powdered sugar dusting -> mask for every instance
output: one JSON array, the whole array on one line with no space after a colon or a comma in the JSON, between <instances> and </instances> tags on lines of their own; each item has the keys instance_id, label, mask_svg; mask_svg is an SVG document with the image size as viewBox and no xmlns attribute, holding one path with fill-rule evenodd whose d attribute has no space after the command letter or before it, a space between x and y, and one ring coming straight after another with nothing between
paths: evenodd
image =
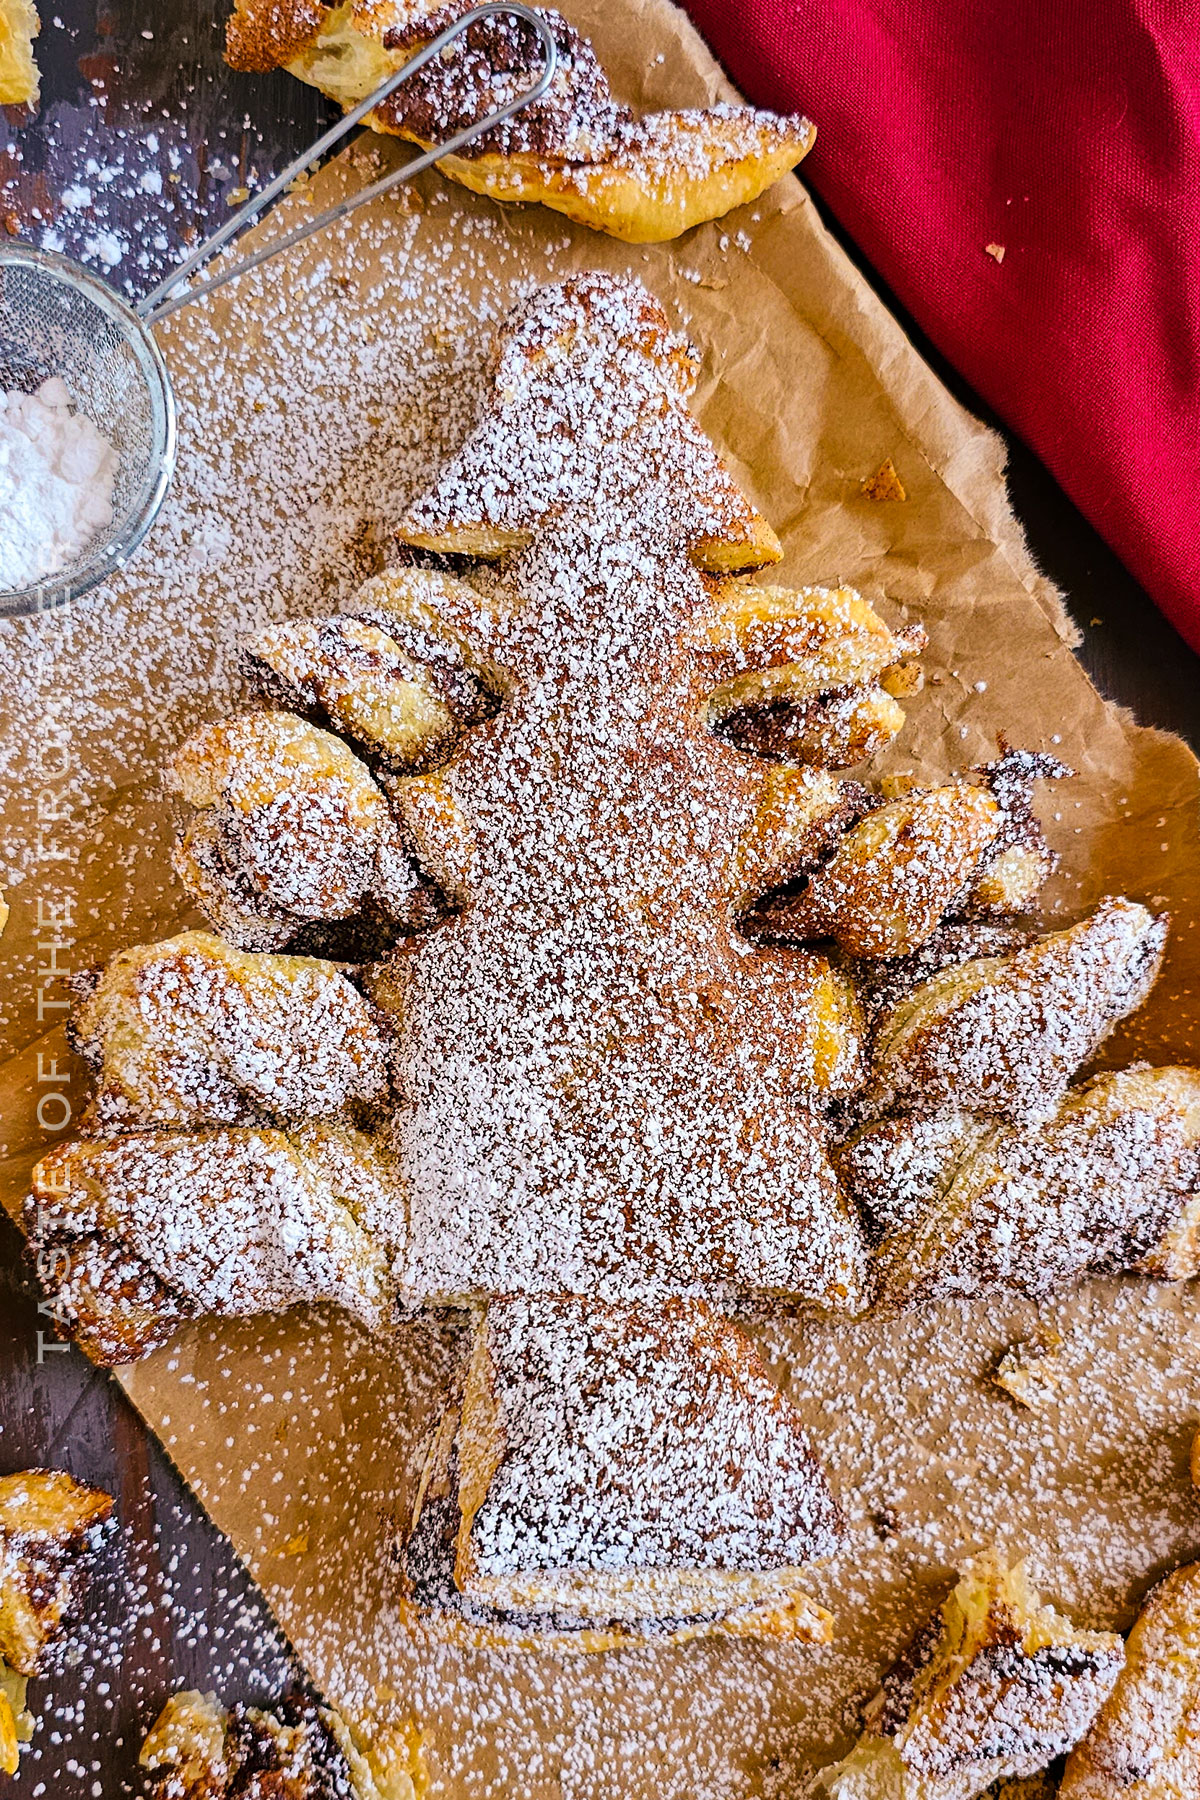
<instances>
[{"instance_id":1,"label":"powdered sugar dusting","mask_svg":"<svg viewBox=\"0 0 1200 1800\"><path fill-rule=\"evenodd\" d=\"M31 1204L42 1240L61 1247L69 1265L61 1289L68 1306L77 1298L68 1255L73 1239L103 1235L117 1219L129 1221L129 1233L157 1278L180 1296L181 1313L239 1314L263 1307L273 1311L326 1298L374 1326L386 1322L386 1236L381 1243L360 1229L340 1184L323 1163L319 1140L308 1157L276 1132L237 1130L226 1133L140 1132L116 1139L112 1144L77 1143L42 1165L43 1177Z\"/></svg>"},{"instance_id":2,"label":"powdered sugar dusting","mask_svg":"<svg viewBox=\"0 0 1200 1800\"><path fill-rule=\"evenodd\" d=\"M179 473L162 515L119 589L105 588L65 611L5 627L14 648L3 669L5 775L29 791L29 811L9 813L3 856L8 882L18 881L36 852L36 782L29 771L34 750L51 732L72 741L70 792L61 810L77 822L112 784L157 783L166 754L200 721L237 693L235 638L277 616L329 606L377 566L381 535L473 420L472 374L514 289L527 283L491 218L459 216L446 201L435 201L432 221L392 208L364 238L362 224L326 233L305 274L285 288L267 271L241 279L234 304L242 329L228 334L200 308L189 313L187 339L166 330L181 411ZM473 287L447 291L444 274L469 268ZM146 844L145 861L162 862L158 840ZM350 282L356 283L353 315L343 305ZM340 404L346 391L360 397L354 408Z\"/></svg>"},{"instance_id":3,"label":"powdered sugar dusting","mask_svg":"<svg viewBox=\"0 0 1200 1800\"><path fill-rule=\"evenodd\" d=\"M770 1372L798 1408L841 1500L849 1531L846 1549L824 1568L805 1570L805 1587L835 1612L839 1626L829 1647L709 1641L585 1659L459 1651L416 1631L398 1606L386 1549L411 1500L425 1442L459 1349L453 1338L410 1328L400 1362L341 1326L299 1342L280 1321L254 1321L231 1336L200 1329L127 1377L138 1396L172 1416L163 1429L174 1453L206 1474L203 1496L219 1517L231 1520L326 1691L353 1716L374 1712L385 1681L396 1718L411 1710L421 1720L436 1791L543 1800L560 1792L600 1800L614 1785L691 1800L699 1790L738 1800L748 1792L790 1800L811 1772L846 1752L857 1734L857 1711L922 1618L945 1596L961 1558L994 1542L1031 1556L1031 1576L1047 1598L1081 1625L1126 1629L1145 1581L1197 1553L1196 1516L1186 1485L1197 1333L1190 1290L1110 1280L1091 1284L1044 1312L1064 1339L1061 1389L1039 1415L1021 1413L989 1380L1002 1350L1035 1330L1039 1313L1028 1302L1008 1300L983 1310L953 1303L900 1321L772 1322L762 1334ZM345 1433L318 1447L298 1436L312 1396L327 1408L334 1393ZM312 1555L283 1569L269 1555L301 1523L312 1532ZM195 1399L182 1423L170 1395L182 1373ZM1122 1393L1123 1372L1140 1371L1136 1406ZM273 1517L258 1516L264 1494Z\"/></svg>"}]
</instances>

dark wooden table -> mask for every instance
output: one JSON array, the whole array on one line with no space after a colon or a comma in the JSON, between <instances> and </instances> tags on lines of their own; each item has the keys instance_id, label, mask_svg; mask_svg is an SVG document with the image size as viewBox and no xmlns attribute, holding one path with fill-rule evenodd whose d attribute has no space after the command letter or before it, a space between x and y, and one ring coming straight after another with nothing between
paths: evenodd
<instances>
[{"instance_id":1,"label":"dark wooden table","mask_svg":"<svg viewBox=\"0 0 1200 1800\"><path fill-rule=\"evenodd\" d=\"M227 1698L262 1699L299 1675L247 1577L116 1387L73 1349L54 1343L21 1270L18 1234L0 1217L0 1470L54 1463L116 1494L122 1529L89 1593L88 1614L69 1653L82 1659L32 1695L54 1692L33 1748L8 1792L56 1800L136 1792L135 1761L142 1732L168 1693L180 1685L214 1688ZM224 217L248 184L262 183L317 134L334 114L320 96L284 75L250 77L231 74L220 61L224 0L100 0L42 0L42 106L36 118L0 114L0 227L35 242L50 242L102 269L133 297L147 291L183 250ZM1062 588L1083 633L1082 658L1101 690L1126 704L1144 721L1180 732L1200 750L1200 664L1031 453L1010 438L1010 492L1039 565ZM881 289L943 380L965 405L999 429L997 422Z\"/></svg>"}]
</instances>

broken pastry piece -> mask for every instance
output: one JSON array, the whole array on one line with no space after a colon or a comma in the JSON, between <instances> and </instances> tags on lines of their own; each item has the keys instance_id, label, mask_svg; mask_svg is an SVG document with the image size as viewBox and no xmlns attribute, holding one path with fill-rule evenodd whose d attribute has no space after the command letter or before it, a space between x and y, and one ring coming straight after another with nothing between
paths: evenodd
<instances>
[{"instance_id":1,"label":"broken pastry piece","mask_svg":"<svg viewBox=\"0 0 1200 1800\"><path fill-rule=\"evenodd\" d=\"M483 685L466 644L443 625L435 607L445 603L449 579L411 569L369 581L342 614L324 618L289 620L270 625L242 642L242 656L252 683L267 702L292 709L345 737L370 765L393 773L417 774L446 760L463 731L493 715L500 703Z\"/></svg>"},{"instance_id":2,"label":"broken pastry piece","mask_svg":"<svg viewBox=\"0 0 1200 1800\"><path fill-rule=\"evenodd\" d=\"M1094 1054L1116 1023L1143 1004L1159 972L1169 921L1126 899L1108 898L1089 919L1004 956L971 959L940 971L882 1012L875 1027L867 1101L871 1110L907 1109L926 1112L957 1105L979 1113L1002 1113L1029 1119L1051 1111L1077 1069Z\"/></svg>"},{"instance_id":3,"label":"broken pastry piece","mask_svg":"<svg viewBox=\"0 0 1200 1800\"><path fill-rule=\"evenodd\" d=\"M1033 1339L1013 1346L1002 1356L992 1378L1019 1406L1028 1411L1038 1411L1054 1399L1062 1380L1061 1352L1062 1340L1056 1332L1044 1331Z\"/></svg>"},{"instance_id":4,"label":"broken pastry piece","mask_svg":"<svg viewBox=\"0 0 1200 1800\"><path fill-rule=\"evenodd\" d=\"M290 1137L273 1129L236 1129L204 1132L134 1131L110 1139L66 1144L38 1163L24 1213L26 1233L54 1316L102 1364L133 1361L169 1339L183 1321L203 1315L242 1316L283 1311L302 1302L329 1301L350 1313L369 1329L382 1329L392 1315L391 1259L403 1246L406 1207L398 1178L374 1142L347 1128L310 1126Z\"/></svg>"},{"instance_id":5,"label":"broken pastry piece","mask_svg":"<svg viewBox=\"0 0 1200 1800\"><path fill-rule=\"evenodd\" d=\"M747 916L746 929L758 942L793 943L831 936L847 954L863 959L906 958L922 948L949 917L1019 911L1031 904L1054 864L1029 807L1034 779L1056 777L1066 772L1060 763L1024 752L1006 752L998 761L935 789L909 791L874 807L840 839L799 890L768 897Z\"/></svg>"},{"instance_id":6,"label":"broken pastry piece","mask_svg":"<svg viewBox=\"0 0 1200 1800\"><path fill-rule=\"evenodd\" d=\"M865 1730L851 1756L819 1777L823 1790L835 1800L977 1800L995 1781L1036 1775L1081 1740L1117 1681L1125 1655L1119 1635L1078 1630L1067 1619L1039 1601L1020 1562L1011 1569L996 1551L968 1560L949 1599L889 1674L865 1713Z\"/></svg>"},{"instance_id":7,"label":"broken pastry piece","mask_svg":"<svg viewBox=\"0 0 1200 1800\"><path fill-rule=\"evenodd\" d=\"M566 1299L492 1301L478 1326L458 1418L451 1417L431 1452L404 1561L414 1609L460 1641L503 1643L550 1637L566 1649L594 1650L651 1639L681 1639L717 1632L827 1641L830 1616L805 1595L806 1566L831 1554L842 1537L837 1509L798 1417L771 1381L749 1339L702 1303L672 1301L654 1310Z\"/></svg>"},{"instance_id":8,"label":"broken pastry piece","mask_svg":"<svg viewBox=\"0 0 1200 1800\"><path fill-rule=\"evenodd\" d=\"M45 1652L60 1630L76 1600L86 1567L100 1545L114 1506L110 1495L78 1482L63 1471L34 1469L0 1477L0 1771L11 1775L17 1771L20 1742L28 1742L34 1724L25 1704L27 1680L41 1671Z\"/></svg>"},{"instance_id":9,"label":"broken pastry piece","mask_svg":"<svg viewBox=\"0 0 1200 1800\"><path fill-rule=\"evenodd\" d=\"M904 502L907 498L907 492L894 465L892 458L888 456L873 474L863 478L859 484L859 490L863 497L874 502Z\"/></svg>"},{"instance_id":10,"label":"broken pastry piece","mask_svg":"<svg viewBox=\"0 0 1200 1800\"><path fill-rule=\"evenodd\" d=\"M72 1019L72 1040L97 1077L86 1125L95 1132L144 1125L199 1126L333 1119L351 1107L378 1104L387 1094L389 1044L375 1010L336 967L318 959L242 952L207 932L186 932L166 941L121 952L111 960Z\"/></svg>"},{"instance_id":11,"label":"broken pastry piece","mask_svg":"<svg viewBox=\"0 0 1200 1800\"><path fill-rule=\"evenodd\" d=\"M1125 1667L1089 1732L1069 1757L1060 1790L1060 1800L1190 1800L1200 1792L1200 1562L1176 1570L1151 1591L1127 1641Z\"/></svg>"},{"instance_id":12,"label":"broken pastry piece","mask_svg":"<svg viewBox=\"0 0 1200 1800\"><path fill-rule=\"evenodd\" d=\"M425 1785L418 1737L414 1727L385 1728L368 1744L359 1741L339 1714L302 1693L288 1695L272 1709L238 1705L226 1710L213 1695L191 1690L172 1695L143 1742L138 1764L152 1776L148 1800L265 1800L268 1795L284 1800L417 1800Z\"/></svg>"},{"instance_id":13,"label":"broken pastry piece","mask_svg":"<svg viewBox=\"0 0 1200 1800\"><path fill-rule=\"evenodd\" d=\"M927 642L923 628L913 624L893 633L856 590L816 588L798 590L728 581L714 586L715 608L699 638L698 661L706 676L718 683L709 698L709 719L717 733L744 750L772 759L822 768L846 767L875 755L897 734L905 719L897 698L920 691L921 673L917 658Z\"/></svg>"},{"instance_id":14,"label":"broken pastry piece","mask_svg":"<svg viewBox=\"0 0 1200 1800\"><path fill-rule=\"evenodd\" d=\"M0 1478L0 1655L9 1667L28 1677L36 1673L42 1653L62 1625L73 1602L87 1558L98 1548L113 1507L112 1496L78 1482L61 1470L30 1469Z\"/></svg>"},{"instance_id":15,"label":"broken pastry piece","mask_svg":"<svg viewBox=\"0 0 1200 1800\"><path fill-rule=\"evenodd\" d=\"M1005 1289L1039 1299L1092 1272L1136 1271L1178 1280L1197 1273L1197 1216L1200 1212L1200 1072L1184 1068L1135 1068L1099 1076L1066 1096L1046 1123L1026 1129L965 1111L886 1120L857 1131L835 1155L839 1172L867 1215L879 1244L874 1264L880 1304L894 1309Z\"/></svg>"},{"instance_id":16,"label":"broken pastry piece","mask_svg":"<svg viewBox=\"0 0 1200 1800\"><path fill-rule=\"evenodd\" d=\"M615 101L591 45L557 11L538 9L553 31L559 62L546 95L438 164L440 170L474 191L507 201L539 202L575 220L630 242L663 241L754 199L804 157L816 135L807 119L726 105L637 117ZM468 7L464 0L341 0L237 0L226 39L226 59L238 70L285 68L348 108L365 98ZM375 128L427 147L460 132L533 86L544 64L540 41L526 21L499 15L478 22L369 116Z\"/></svg>"},{"instance_id":17,"label":"broken pastry piece","mask_svg":"<svg viewBox=\"0 0 1200 1800\"><path fill-rule=\"evenodd\" d=\"M33 54L33 42L40 32L39 16L31 0L0 0L0 105L37 107L39 93L39 77Z\"/></svg>"},{"instance_id":18,"label":"broken pastry piece","mask_svg":"<svg viewBox=\"0 0 1200 1800\"><path fill-rule=\"evenodd\" d=\"M366 768L341 740L290 713L263 710L202 726L175 754L167 770L167 787L183 806L187 823L172 858L178 876L221 933L245 950L278 950L301 941L304 928L318 922L371 918L395 934L421 927L434 917L432 905L406 853L386 799Z\"/></svg>"}]
</instances>

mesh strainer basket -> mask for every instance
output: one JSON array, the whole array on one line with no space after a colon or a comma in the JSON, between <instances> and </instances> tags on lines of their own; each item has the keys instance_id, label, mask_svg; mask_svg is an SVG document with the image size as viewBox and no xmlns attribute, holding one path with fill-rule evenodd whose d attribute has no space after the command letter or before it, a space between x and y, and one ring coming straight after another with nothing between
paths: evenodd
<instances>
[{"instance_id":1,"label":"mesh strainer basket","mask_svg":"<svg viewBox=\"0 0 1200 1800\"><path fill-rule=\"evenodd\" d=\"M112 445L117 456L112 525L91 540L68 567L29 587L0 591L0 612L19 615L52 606L86 591L118 567L138 545L162 503L173 472L176 440L175 403L164 360L152 333L106 283L63 256L24 247L12 247L0 258L0 389L31 392L50 376L61 376L73 398Z\"/></svg>"},{"instance_id":2,"label":"mesh strainer basket","mask_svg":"<svg viewBox=\"0 0 1200 1800\"><path fill-rule=\"evenodd\" d=\"M544 94L554 78L558 58L552 32L542 16L515 0L491 0L464 13L400 67L237 212L134 308L95 274L59 254L17 245L0 246L0 390L34 392L48 377L61 377L77 410L88 415L116 452L118 464L110 525L84 546L71 563L28 587L0 589L0 617L38 612L79 596L121 566L140 544L165 499L175 463L176 409L168 370L151 328L158 319L282 251L472 141ZM497 14L518 18L533 34L544 60L537 80L467 128L228 267L181 292L175 290L395 90L477 22ZM497 93L514 83L501 73Z\"/></svg>"}]
</instances>

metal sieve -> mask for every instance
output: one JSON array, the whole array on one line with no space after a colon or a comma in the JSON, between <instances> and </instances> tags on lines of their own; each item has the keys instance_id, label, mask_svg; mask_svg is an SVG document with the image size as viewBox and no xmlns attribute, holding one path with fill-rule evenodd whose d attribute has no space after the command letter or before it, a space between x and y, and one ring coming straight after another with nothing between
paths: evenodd
<instances>
[{"instance_id":1,"label":"metal sieve","mask_svg":"<svg viewBox=\"0 0 1200 1800\"><path fill-rule=\"evenodd\" d=\"M170 375L152 329L158 320L285 250L456 151L541 97L553 82L558 53L547 21L517 0L491 0L463 14L350 111L231 217L136 306L129 305L105 280L63 255L19 245L0 247L0 388L31 392L52 375L63 378L77 410L87 415L113 446L118 460L111 525L96 535L71 564L27 588L0 590L0 617L36 613L76 598L124 564L141 542L159 510L170 485L176 454L176 408ZM497 14L520 18L535 31L545 57L541 73L531 86L477 122L239 261L179 293L177 289L394 91L477 22Z\"/></svg>"}]
</instances>

